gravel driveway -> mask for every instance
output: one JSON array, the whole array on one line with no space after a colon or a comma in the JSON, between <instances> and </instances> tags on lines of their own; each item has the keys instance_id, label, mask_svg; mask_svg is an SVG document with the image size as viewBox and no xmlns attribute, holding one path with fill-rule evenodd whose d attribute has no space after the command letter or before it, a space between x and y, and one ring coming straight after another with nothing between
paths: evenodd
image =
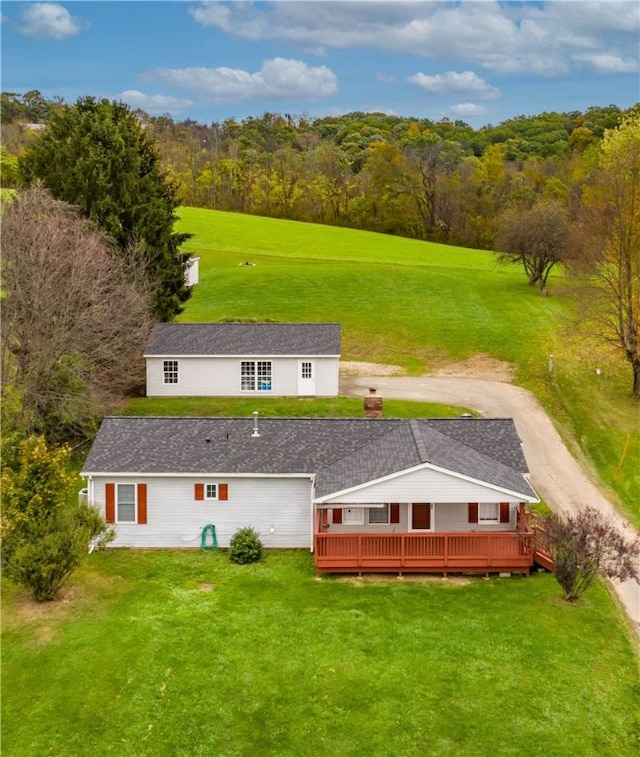
<instances>
[{"instance_id":1,"label":"gravel driveway","mask_svg":"<svg viewBox=\"0 0 640 757\"><path fill-rule=\"evenodd\" d=\"M366 396L370 387L376 387L378 394L382 397L459 405L471 408L488 417L510 417L514 419L531 472L531 482L538 493L554 511L574 512L587 505L593 506L609 517L626 533L635 534L635 529L618 512L568 451L547 414L533 394L522 388L508 383L470 378L342 375L340 379L340 394L344 396ZM623 582L612 582L616 592L638 632L640 633L640 587L634 580Z\"/></svg>"}]
</instances>

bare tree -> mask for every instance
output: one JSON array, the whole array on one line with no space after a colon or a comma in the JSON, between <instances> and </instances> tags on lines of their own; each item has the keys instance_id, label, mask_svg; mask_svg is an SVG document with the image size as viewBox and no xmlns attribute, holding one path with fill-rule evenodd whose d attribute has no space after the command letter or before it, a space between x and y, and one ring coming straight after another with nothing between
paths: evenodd
<instances>
[{"instance_id":1,"label":"bare tree","mask_svg":"<svg viewBox=\"0 0 640 757\"><path fill-rule=\"evenodd\" d=\"M531 285L539 284L541 295L546 296L548 276L555 265L567 259L569 248L570 226L567 213L564 207L556 202L540 202L529 209L511 208L503 213L499 221L495 243L495 247L500 263L521 262Z\"/></svg>"},{"instance_id":2,"label":"bare tree","mask_svg":"<svg viewBox=\"0 0 640 757\"><path fill-rule=\"evenodd\" d=\"M151 328L151 293L146 274L120 255L112 254L113 249L106 236L68 204L55 200L42 188L36 187L25 191L3 208L1 236L3 259L3 315L1 324L3 381L4 395L16 401L4 403L5 421L27 432L44 433L50 440L58 441L87 433L103 413L141 382L143 375L142 349ZM5 414L8 408L13 413L9 419Z\"/></svg>"}]
</instances>

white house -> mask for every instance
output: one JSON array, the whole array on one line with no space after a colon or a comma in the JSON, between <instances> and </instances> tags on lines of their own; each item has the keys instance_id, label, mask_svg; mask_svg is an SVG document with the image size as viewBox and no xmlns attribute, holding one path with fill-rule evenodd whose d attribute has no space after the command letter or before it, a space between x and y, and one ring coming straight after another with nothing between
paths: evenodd
<instances>
[{"instance_id":1,"label":"white house","mask_svg":"<svg viewBox=\"0 0 640 757\"><path fill-rule=\"evenodd\" d=\"M523 505L539 501L530 484L520 441L511 419L460 418L439 419L365 419L256 418L201 418L113 417L104 419L84 467L88 498L117 529L113 546L146 547L198 547L205 527L214 525L219 545L225 547L238 527L255 527L266 547L314 549L318 570L366 570L367 561L353 562L355 550L373 549L373 570L396 569L401 559L404 570L441 569L440 552L451 562L457 553L461 561L445 563L444 569L497 570L520 567L528 570L533 561L530 545L523 538Z\"/></svg>"},{"instance_id":2,"label":"white house","mask_svg":"<svg viewBox=\"0 0 640 757\"><path fill-rule=\"evenodd\" d=\"M145 351L148 396L336 396L338 392L341 331L339 324L223 323L206 323L188 324L162 323L156 325Z\"/></svg>"}]
</instances>

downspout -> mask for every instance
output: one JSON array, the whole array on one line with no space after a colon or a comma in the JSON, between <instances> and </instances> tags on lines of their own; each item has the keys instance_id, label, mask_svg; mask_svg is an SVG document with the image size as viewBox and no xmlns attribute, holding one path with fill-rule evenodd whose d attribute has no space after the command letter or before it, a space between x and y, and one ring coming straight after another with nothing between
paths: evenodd
<instances>
[{"instance_id":1,"label":"downspout","mask_svg":"<svg viewBox=\"0 0 640 757\"><path fill-rule=\"evenodd\" d=\"M310 511L310 522L311 526L310 543L310 553L314 553L315 525L316 510L314 502L315 500L316 475L312 474L310 478L311 484Z\"/></svg>"}]
</instances>

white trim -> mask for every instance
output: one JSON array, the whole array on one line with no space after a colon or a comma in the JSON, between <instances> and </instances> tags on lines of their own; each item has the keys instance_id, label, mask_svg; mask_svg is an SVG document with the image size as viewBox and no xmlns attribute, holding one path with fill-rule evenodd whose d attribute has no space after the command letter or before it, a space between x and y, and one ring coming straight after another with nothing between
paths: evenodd
<instances>
[{"instance_id":1,"label":"white trim","mask_svg":"<svg viewBox=\"0 0 640 757\"><path fill-rule=\"evenodd\" d=\"M257 360L285 358L307 359L322 358L340 358L341 354L312 353L312 354L303 353L299 354L269 353L264 354L236 353L232 354L220 353L190 354L173 353L163 354L158 354L144 353L143 358L166 359L187 359L191 358L195 359L210 358L259 359Z\"/></svg>"},{"instance_id":2,"label":"white trim","mask_svg":"<svg viewBox=\"0 0 640 757\"><path fill-rule=\"evenodd\" d=\"M387 526L391 524L390 517L391 519L391 507L390 503L386 503L383 505L379 505L372 507L367 507L367 516L366 518L368 526ZM374 511L385 508L383 507L387 507L386 516L387 516L385 521L381 521L373 522L370 519L370 511Z\"/></svg>"},{"instance_id":3,"label":"white trim","mask_svg":"<svg viewBox=\"0 0 640 757\"><path fill-rule=\"evenodd\" d=\"M488 503L478 503L478 519L477 526L492 526L500 524L500 503L494 502ZM494 506L496 509L496 517L491 519L481 519L480 511L483 506ZM511 515L511 506L508 513Z\"/></svg>"},{"instance_id":4,"label":"white trim","mask_svg":"<svg viewBox=\"0 0 640 757\"><path fill-rule=\"evenodd\" d=\"M364 489L415 472L427 469L446 474L454 478L482 486L485 488L513 496L530 503L540 502L539 498L534 498L521 492L506 489L482 480L473 478L457 472L429 463L422 463L422 464L389 474L380 478L371 480L347 489L340 490L316 499L316 504L327 502L331 499L337 497Z\"/></svg>"},{"instance_id":5,"label":"white trim","mask_svg":"<svg viewBox=\"0 0 640 757\"><path fill-rule=\"evenodd\" d=\"M232 473L205 471L182 473L177 473L172 471L158 472L126 472L104 471L81 471L79 475L84 478L93 476L98 477L134 477L138 479L167 477L184 478L283 478L298 478L314 480L316 474L302 473L285 473L281 474L257 473Z\"/></svg>"},{"instance_id":6,"label":"white trim","mask_svg":"<svg viewBox=\"0 0 640 757\"><path fill-rule=\"evenodd\" d=\"M115 524L122 525L134 525L138 524L138 484L133 482L119 482L115 484L115 519ZM134 520L119 520L119 486L132 486L134 491Z\"/></svg>"},{"instance_id":7,"label":"white trim","mask_svg":"<svg viewBox=\"0 0 640 757\"><path fill-rule=\"evenodd\" d=\"M241 357L238 362L239 380L239 384L238 388L241 396L245 393L255 393L259 395L273 392L273 386L274 382L273 373L273 359L269 358L261 359L256 359ZM261 388L261 384L266 382L260 380L259 366L261 363L268 364L268 383L269 389ZM253 367L253 374L243 373L243 364L251 364ZM243 388L243 380L253 378L253 388Z\"/></svg>"},{"instance_id":8,"label":"white trim","mask_svg":"<svg viewBox=\"0 0 640 757\"><path fill-rule=\"evenodd\" d=\"M215 482L204 482L204 501L219 501L219 483ZM209 486L215 486L216 496L214 497L209 497L207 493Z\"/></svg>"},{"instance_id":9,"label":"white trim","mask_svg":"<svg viewBox=\"0 0 640 757\"><path fill-rule=\"evenodd\" d=\"M325 504L323 505L315 502L317 509L349 509L359 507L357 508L378 509L382 508L389 503L388 502L380 503L364 503L359 502L355 503L335 503Z\"/></svg>"},{"instance_id":10,"label":"white trim","mask_svg":"<svg viewBox=\"0 0 640 757\"><path fill-rule=\"evenodd\" d=\"M179 359L175 358L164 358L162 365L162 370L163 386L178 386L180 377L180 363ZM166 363L171 363L175 363L175 370L166 370ZM168 374L172 374L175 373L176 379L175 381L167 381L166 379Z\"/></svg>"},{"instance_id":11,"label":"white trim","mask_svg":"<svg viewBox=\"0 0 640 757\"><path fill-rule=\"evenodd\" d=\"M343 516L342 525L364 525L365 518L364 517L364 508L357 506L353 506L350 508L345 508L342 510L353 510L359 512L359 518L348 520L346 518L347 513L343 511ZM356 515L355 511L353 515Z\"/></svg>"}]
</instances>

